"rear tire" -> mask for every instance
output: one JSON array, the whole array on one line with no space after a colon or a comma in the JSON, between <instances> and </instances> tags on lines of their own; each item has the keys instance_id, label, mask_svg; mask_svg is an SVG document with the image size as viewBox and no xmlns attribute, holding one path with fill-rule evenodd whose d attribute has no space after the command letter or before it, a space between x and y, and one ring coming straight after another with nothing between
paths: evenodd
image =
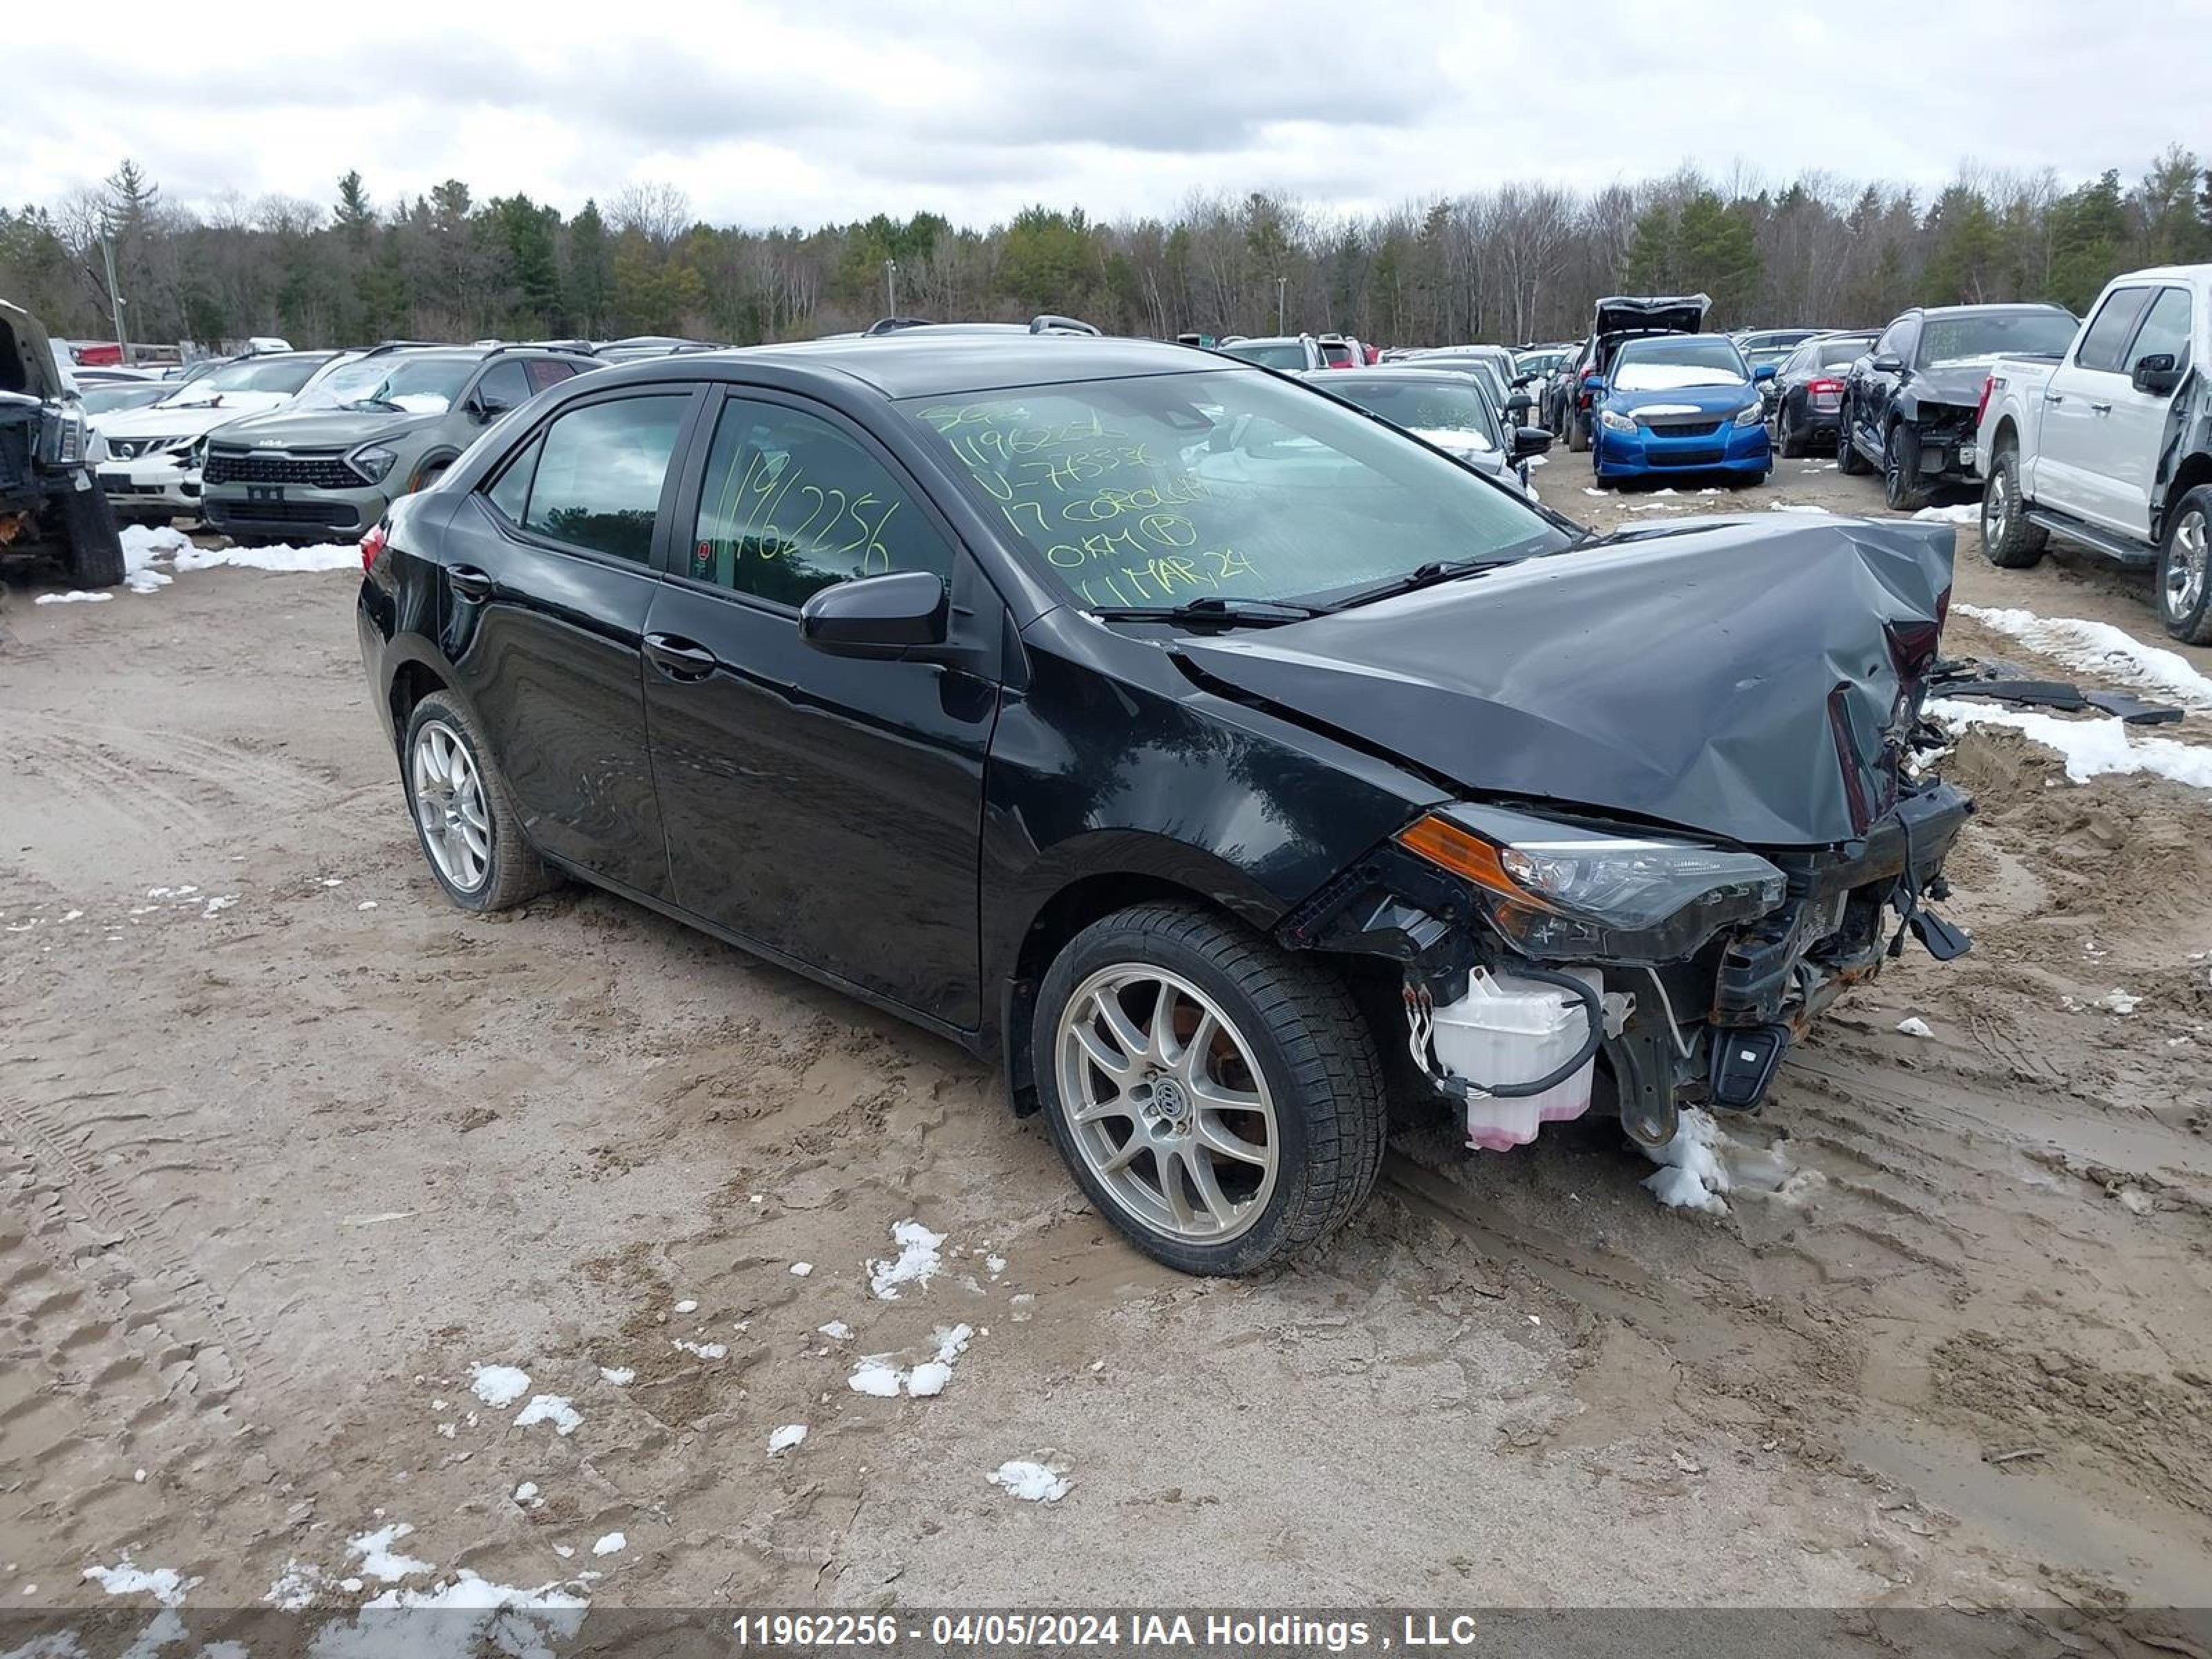
<instances>
[{"instance_id":1,"label":"rear tire","mask_svg":"<svg viewBox=\"0 0 2212 1659\"><path fill-rule=\"evenodd\" d=\"M1779 404L1777 415L1777 447L1782 458L1802 459L1809 453L1809 439L1801 428L1794 427L1790 419L1789 402L1786 397Z\"/></svg>"},{"instance_id":2,"label":"rear tire","mask_svg":"<svg viewBox=\"0 0 2212 1659\"><path fill-rule=\"evenodd\" d=\"M1917 465L1919 444L1917 433L1908 422L1900 419L1892 423L1885 438L1883 455L1883 482L1885 503L1893 512L1915 513L1928 503L1929 491L1920 482Z\"/></svg>"},{"instance_id":3,"label":"rear tire","mask_svg":"<svg viewBox=\"0 0 2212 1659\"><path fill-rule=\"evenodd\" d=\"M2048 542L2048 532L2026 518L2026 501L2020 487L2017 448L2008 444L1999 448L1992 459L1982 502L1980 527L1982 551L1991 564L2002 568L2031 568L2043 558Z\"/></svg>"},{"instance_id":4,"label":"rear tire","mask_svg":"<svg viewBox=\"0 0 2212 1659\"><path fill-rule=\"evenodd\" d=\"M70 489L62 496L61 513L64 544L64 566L70 580L79 587L94 589L111 587L124 581L126 571L116 514L103 489L95 480L85 489Z\"/></svg>"},{"instance_id":5,"label":"rear tire","mask_svg":"<svg viewBox=\"0 0 2212 1659\"><path fill-rule=\"evenodd\" d=\"M1588 428L1577 411L1570 409L1567 417L1567 433L1568 448L1572 453L1587 453L1590 447L1590 434Z\"/></svg>"},{"instance_id":6,"label":"rear tire","mask_svg":"<svg viewBox=\"0 0 2212 1659\"><path fill-rule=\"evenodd\" d=\"M2158 568L2158 592L2162 621L2167 632L2181 642L2197 645L2212 644L2212 484L2190 489L2178 506L2163 540Z\"/></svg>"},{"instance_id":7,"label":"rear tire","mask_svg":"<svg viewBox=\"0 0 2212 1659\"><path fill-rule=\"evenodd\" d=\"M1281 949L1236 922L1189 905L1145 904L1110 915L1080 932L1055 957L1041 986L1030 1048L1043 1115L1057 1148L1092 1206L1141 1251L1183 1273L1241 1275L1277 1267L1334 1233L1367 1199L1379 1171L1388 1133L1384 1076L1372 1032L1344 984L1316 961ZM1259 1103L1250 1107L1208 1105L1227 1098Z\"/></svg>"},{"instance_id":8,"label":"rear tire","mask_svg":"<svg viewBox=\"0 0 2212 1659\"><path fill-rule=\"evenodd\" d=\"M1847 402L1838 411L1838 455L1839 471L1847 476L1863 476L1871 470L1869 465L1856 448L1853 439L1853 412Z\"/></svg>"},{"instance_id":9,"label":"rear tire","mask_svg":"<svg viewBox=\"0 0 2212 1659\"><path fill-rule=\"evenodd\" d=\"M425 861L450 902L465 909L485 914L509 909L549 890L556 881L521 830L521 812L490 758L490 750L471 714L456 699L440 690L423 696L412 711L400 751L403 786ZM452 763L457 750L465 764Z\"/></svg>"}]
</instances>

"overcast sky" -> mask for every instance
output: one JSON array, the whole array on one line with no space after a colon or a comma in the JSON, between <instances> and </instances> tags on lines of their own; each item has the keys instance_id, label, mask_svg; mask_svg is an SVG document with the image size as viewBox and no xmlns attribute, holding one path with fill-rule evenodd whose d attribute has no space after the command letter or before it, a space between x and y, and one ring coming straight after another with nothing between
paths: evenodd
<instances>
[{"instance_id":1,"label":"overcast sky","mask_svg":"<svg viewBox=\"0 0 2212 1659\"><path fill-rule=\"evenodd\" d=\"M809 4L471 3L463 7L117 5L94 10L33 3L10 8L8 131L0 196L51 203L133 155L180 204L276 192L328 204L337 174L357 167L380 204L458 176L483 197L522 191L568 211L635 183L672 183L713 222L802 225L929 208L960 222L987 223L1036 200L1114 217L1170 210L1192 190L1290 191L1319 209L1364 211L1520 178L1585 188L1668 173L1684 161L1782 181L1806 169L1940 188L1964 163L2085 177L2114 166L2130 179L2172 140L2212 147L2202 73L2212 58L2212 0L1946 0L1908 5L1692 0L1666 6L1586 0L1384 0L1370 5L1246 0L833 0Z\"/></svg>"}]
</instances>

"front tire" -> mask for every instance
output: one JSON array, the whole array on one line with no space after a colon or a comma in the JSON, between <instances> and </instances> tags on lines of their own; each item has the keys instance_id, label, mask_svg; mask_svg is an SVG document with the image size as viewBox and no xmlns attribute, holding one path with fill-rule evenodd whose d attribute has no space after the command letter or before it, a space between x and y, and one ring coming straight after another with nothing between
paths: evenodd
<instances>
[{"instance_id":1,"label":"front tire","mask_svg":"<svg viewBox=\"0 0 2212 1659\"><path fill-rule=\"evenodd\" d=\"M2162 621L2168 633L2182 642L2197 645L2212 643L2212 484L2191 489L2182 499L2166 532L2158 566L2158 592Z\"/></svg>"},{"instance_id":2,"label":"front tire","mask_svg":"<svg viewBox=\"0 0 2212 1659\"><path fill-rule=\"evenodd\" d=\"M1868 463L1856 449L1853 439L1853 411L1846 403L1838 411L1838 455L1839 471L1847 476L1863 476L1870 470Z\"/></svg>"},{"instance_id":3,"label":"front tire","mask_svg":"<svg viewBox=\"0 0 2212 1659\"><path fill-rule=\"evenodd\" d=\"M420 847L433 874L452 903L464 909L487 914L511 908L548 890L554 880L521 831L520 810L489 758L489 748L471 714L442 690L424 696L411 713L402 749L403 779Z\"/></svg>"},{"instance_id":4,"label":"front tire","mask_svg":"<svg viewBox=\"0 0 2212 1659\"><path fill-rule=\"evenodd\" d=\"M1186 1273L1240 1275L1277 1267L1334 1233L1365 1200L1379 1172L1388 1127L1383 1074L1372 1034L1342 983L1316 962L1282 950L1238 924L1194 907L1153 903L1117 912L1084 929L1060 951L1043 980L1030 1042L1044 1118L1060 1155L1093 1206L1143 1252Z\"/></svg>"},{"instance_id":5,"label":"front tire","mask_svg":"<svg viewBox=\"0 0 2212 1659\"><path fill-rule=\"evenodd\" d=\"M2049 533L2027 519L2025 498L2020 484L2017 449L2008 444L1998 449L1993 459L1982 502L1980 527L1982 551L1991 564L2002 568L2022 568L2033 566L2044 557Z\"/></svg>"},{"instance_id":6,"label":"front tire","mask_svg":"<svg viewBox=\"0 0 2212 1659\"><path fill-rule=\"evenodd\" d=\"M1893 512L1914 513L1928 503L1929 493L1918 478L1918 436L1909 422L1902 420L1893 422L1885 438L1883 474L1885 503Z\"/></svg>"},{"instance_id":7,"label":"front tire","mask_svg":"<svg viewBox=\"0 0 2212 1659\"><path fill-rule=\"evenodd\" d=\"M80 588L103 589L120 584L127 574L116 514L103 489L94 481L88 489L66 490L62 498L61 514L64 547L64 566L70 580Z\"/></svg>"}]
</instances>

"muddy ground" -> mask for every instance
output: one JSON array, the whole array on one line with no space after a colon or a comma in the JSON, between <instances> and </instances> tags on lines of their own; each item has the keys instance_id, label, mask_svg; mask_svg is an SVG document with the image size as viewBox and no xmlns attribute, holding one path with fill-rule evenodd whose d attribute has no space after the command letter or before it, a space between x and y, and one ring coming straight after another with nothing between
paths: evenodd
<instances>
[{"instance_id":1,"label":"muddy ground","mask_svg":"<svg viewBox=\"0 0 2212 1659\"><path fill-rule=\"evenodd\" d=\"M10 579L0 637L0 1606L112 1607L90 1568L173 1569L192 1608L302 1600L335 1607L473 1573L507 1586L562 1585L599 1607L1062 1601L2127 1606L2203 1601L2212 1571L2212 1149L2207 1139L2212 855L2203 793L2136 775L2069 785L2050 753L2009 732L1969 735L1948 766L1983 801L1952 869L1974 954L1948 969L1914 952L1839 1008L1737 1139L1782 1150L1794 1178L1719 1218L1661 1209L1617 1128L1586 1121L1505 1157L1405 1138L1368 1212L1322 1258L1262 1283L1196 1283L1147 1265L1077 1200L1042 1131L1006 1115L993 1076L952 1048L614 898L575 890L484 921L447 908L423 870L356 658L349 577L218 570L103 604L33 605L47 579ZM2141 580L2063 556L2028 574L1993 571L1960 526L1960 599L2109 622L2163 645ZM1875 483L1801 462L1737 497L1587 496L1581 458L1559 454L1537 477L1553 503L1589 523L1781 501L1879 513ZM937 1397L871 1398L847 1386L861 1355L927 1360L957 1324L973 1332ZM942 1271L885 1300L869 1283L908 1218L944 1235ZM1011 1458L1065 1465L1073 1486L1058 1503L1018 1502L985 1479ZM497 1409L471 1391L471 1365L520 1367L527 1388ZM2044 660L1961 619L1952 647ZM2142 998L2125 1017L2094 1006L2115 988ZM771 1457L770 1434L804 1423L804 1442Z\"/></svg>"}]
</instances>

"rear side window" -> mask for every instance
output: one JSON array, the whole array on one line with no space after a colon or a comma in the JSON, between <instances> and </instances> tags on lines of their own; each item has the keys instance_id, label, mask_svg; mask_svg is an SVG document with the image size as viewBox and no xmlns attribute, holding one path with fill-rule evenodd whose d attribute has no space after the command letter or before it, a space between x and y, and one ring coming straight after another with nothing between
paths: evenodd
<instances>
[{"instance_id":1,"label":"rear side window","mask_svg":"<svg viewBox=\"0 0 2212 1659\"><path fill-rule=\"evenodd\" d=\"M544 390L573 376L578 371L574 365L552 359L529 360L524 366L528 378L528 384L532 393Z\"/></svg>"},{"instance_id":2,"label":"rear side window","mask_svg":"<svg viewBox=\"0 0 2212 1659\"><path fill-rule=\"evenodd\" d=\"M703 483L688 573L699 580L794 608L821 587L863 576L914 570L950 575L952 550L898 480L857 441L828 421L787 406L732 398L726 404L718 421Z\"/></svg>"},{"instance_id":3,"label":"rear side window","mask_svg":"<svg viewBox=\"0 0 2212 1659\"><path fill-rule=\"evenodd\" d=\"M688 393L639 397L576 407L555 419L542 437L523 522L528 529L561 542L642 563L649 560L659 501L690 397Z\"/></svg>"},{"instance_id":4,"label":"rear side window","mask_svg":"<svg viewBox=\"0 0 2212 1659\"><path fill-rule=\"evenodd\" d=\"M2152 355L2172 355L2177 369L2188 367L2192 320L2191 296L2187 289L2178 288L2160 289L2147 314L2129 355L2128 368L2131 371L2135 362Z\"/></svg>"},{"instance_id":5,"label":"rear side window","mask_svg":"<svg viewBox=\"0 0 2212 1659\"><path fill-rule=\"evenodd\" d=\"M510 523L519 526L524 522L532 481L538 459L539 445L534 439L520 454L509 462L486 495L493 505Z\"/></svg>"},{"instance_id":6,"label":"rear side window","mask_svg":"<svg viewBox=\"0 0 2212 1659\"><path fill-rule=\"evenodd\" d=\"M2130 333L2153 292L2145 287L2117 289L2108 295L2081 339L2075 361L2081 368L2117 373L2122 371L2121 356Z\"/></svg>"}]
</instances>

